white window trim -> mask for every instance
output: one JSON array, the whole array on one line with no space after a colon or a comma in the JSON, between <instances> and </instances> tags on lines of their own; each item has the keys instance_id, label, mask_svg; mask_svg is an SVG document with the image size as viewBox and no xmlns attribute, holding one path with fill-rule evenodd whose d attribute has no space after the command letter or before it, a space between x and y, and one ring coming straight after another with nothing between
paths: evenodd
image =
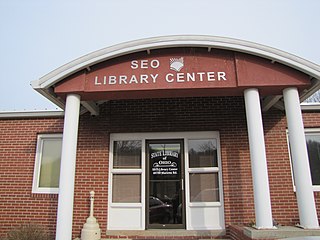
<instances>
[{"instance_id":1,"label":"white window trim","mask_svg":"<svg viewBox=\"0 0 320 240\"><path fill-rule=\"evenodd\" d=\"M209 135L199 137L195 136L189 137L185 140L185 153L186 163L185 170L186 188L191 185L190 184L190 180L189 175L191 173L218 173L219 186L221 186L220 190L219 191L219 201L215 202L191 202L190 199L190 190L191 189L186 189L186 202L189 206L190 208L203 207L219 207L223 206L223 186L221 169L222 167L221 159L220 142L220 137L218 133L219 132L214 132ZM213 167L193 168L189 167L189 154L187 154L189 150L188 147L188 140L210 139L211 139L214 138L217 140L217 149L218 167Z\"/></svg>"},{"instance_id":2,"label":"white window trim","mask_svg":"<svg viewBox=\"0 0 320 240\"><path fill-rule=\"evenodd\" d=\"M39 187L40 173L41 164L42 156L43 140L46 139L58 139L56 138L62 139L63 134L39 134L37 137L37 145L36 149L35 162L33 178L32 193L47 194L58 194L59 192L59 188L49 188Z\"/></svg>"},{"instance_id":3,"label":"white window trim","mask_svg":"<svg viewBox=\"0 0 320 240\"><path fill-rule=\"evenodd\" d=\"M110 134L109 153L109 162L108 193L108 218L109 220L107 226L107 230L124 230L128 227L131 230L142 230L143 224L145 220L144 214L141 215L140 223L138 223L139 228L138 226L132 227L127 226L122 229L116 228L118 227L113 226L110 220L113 216L111 212L115 210L119 209L120 211L125 209L126 210L133 209L131 210L141 211L145 208L144 204L145 200L144 201L145 196L144 183L143 179L145 178L145 168L144 170L145 161L144 159L145 155L144 151L141 151L141 167L134 169L117 169L113 168L113 157L114 141L127 141L134 140L141 141L141 149L145 149L145 144L140 137L135 134ZM142 201L134 203L115 203L112 201L113 195L113 174L139 174L141 177L140 187L141 191L140 196Z\"/></svg>"},{"instance_id":4,"label":"white window trim","mask_svg":"<svg viewBox=\"0 0 320 240\"><path fill-rule=\"evenodd\" d=\"M222 171L220 140L219 132L213 131L203 131L199 132L161 132L139 133L115 133L110 134L109 157L109 175L108 204L108 208L140 208L142 213L145 208L145 183L144 181L146 172L145 165L145 148L146 140L151 140L155 139L159 140L164 139L184 139L185 167L185 186L186 216L186 226L187 230L193 229L189 217L191 208L197 208L212 207L221 209L221 216L218 217L222 220L223 229L224 227L224 211ZM220 202L212 202L192 203L190 202L189 183L189 173L193 172L205 172L210 173L217 172L219 177L220 197ZM112 203L112 175L115 173L121 173L126 174L141 173L141 203ZM188 147L188 140L206 139L210 139L215 137L217 140L218 167L202 168L189 168ZM113 145L114 141L120 141L137 140L142 141L141 162L141 169L134 169L130 170L120 169L119 170L113 169ZM145 214L141 214L141 230L144 230L145 222ZM107 229L111 230L115 229L110 225L110 221L108 221ZM108 220L110 217L111 211L108 209Z\"/></svg>"},{"instance_id":5,"label":"white window trim","mask_svg":"<svg viewBox=\"0 0 320 240\"><path fill-rule=\"evenodd\" d=\"M289 133L287 129L286 131L287 139L287 143L289 156L291 172L292 183L294 192L296 192L296 188L294 180L293 170L291 154L289 142ZM312 133L319 133L320 136L320 128L305 128L304 130L305 134ZM320 185L313 185L312 188L314 192L320 192Z\"/></svg>"},{"instance_id":6,"label":"white window trim","mask_svg":"<svg viewBox=\"0 0 320 240\"><path fill-rule=\"evenodd\" d=\"M143 171L142 167L143 169L144 160L145 159L141 158L141 167L132 169L113 168L113 154L114 142L117 141L140 141L142 140L141 139L129 136L126 138L127 137L121 138L121 136L118 140L118 138L111 137L113 136L112 134L110 138L109 163L109 181L110 185L109 190L109 205L113 207L131 206L132 207L141 207L143 199L142 200L143 194L143 192L141 192L141 202L133 203L114 203L112 200L112 196L113 190L112 192L113 184L113 175L116 174L122 174L127 175L132 174L136 174L141 176L141 190L143 186L144 169ZM144 144L145 143L141 142L141 149L143 149L144 145ZM141 150L142 158L143 156L142 152Z\"/></svg>"}]
</instances>

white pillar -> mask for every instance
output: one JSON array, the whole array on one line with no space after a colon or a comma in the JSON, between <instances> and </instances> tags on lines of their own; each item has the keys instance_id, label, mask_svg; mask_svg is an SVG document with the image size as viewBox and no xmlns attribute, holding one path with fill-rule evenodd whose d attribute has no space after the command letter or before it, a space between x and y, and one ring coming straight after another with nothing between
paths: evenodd
<instances>
[{"instance_id":1,"label":"white pillar","mask_svg":"<svg viewBox=\"0 0 320 240\"><path fill-rule=\"evenodd\" d=\"M259 229L269 229L273 228L272 214L270 196L269 185L266 156L263 127L259 93L257 89L251 88L244 91L245 102L247 122L250 150L251 163L253 182L254 201L255 209L255 217L256 223L255 227Z\"/></svg>"},{"instance_id":2,"label":"white pillar","mask_svg":"<svg viewBox=\"0 0 320 240\"><path fill-rule=\"evenodd\" d=\"M80 102L80 96L75 94L69 94L66 100L66 104L64 122L62 149L60 172L58 205L57 218L56 236L56 240L71 240L72 238L73 207L74 193L75 170L76 158L77 147L78 129L79 118Z\"/></svg>"},{"instance_id":3,"label":"white pillar","mask_svg":"<svg viewBox=\"0 0 320 240\"><path fill-rule=\"evenodd\" d=\"M292 87L290 88L284 89L283 93L288 127L291 156L294 175L296 189L296 193L300 220L300 225L305 228L317 228L319 227L313 191L312 187L312 183L305 137L304 128L302 117L298 92L296 88Z\"/></svg>"}]
</instances>

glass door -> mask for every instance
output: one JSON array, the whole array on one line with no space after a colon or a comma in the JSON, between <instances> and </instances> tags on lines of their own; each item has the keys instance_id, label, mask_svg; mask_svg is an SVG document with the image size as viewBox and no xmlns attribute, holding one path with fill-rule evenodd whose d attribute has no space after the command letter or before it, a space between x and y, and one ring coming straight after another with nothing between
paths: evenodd
<instances>
[{"instance_id":1,"label":"glass door","mask_svg":"<svg viewBox=\"0 0 320 240\"><path fill-rule=\"evenodd\" d=\"M146 219L147 229L158 228L185 228L185 213L184 190L184 177L183 164L184 160L183 153L183 140L149 140L146 145L147 155L146 157L147 167L146 208Z\"/></svg>"}]
</instances>

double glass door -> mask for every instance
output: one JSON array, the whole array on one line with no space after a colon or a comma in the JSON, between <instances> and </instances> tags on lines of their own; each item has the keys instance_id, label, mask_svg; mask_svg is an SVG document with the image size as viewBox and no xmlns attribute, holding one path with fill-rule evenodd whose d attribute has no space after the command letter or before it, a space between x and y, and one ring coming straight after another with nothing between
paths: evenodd
<instances>
[{"instance_id":1,"label":"double glass door","mask_svg":"<svg viewBox=\"0 0 320 240\"><path fill-rule=\"evenodd\" d=\"M183 159L184 161L183 150L183 140L149 140L146 145L147 151L146 159L147 165L146 207L147 209L146 216L147 229L158 228L185 228L185 216L184 183Z\"/></svg>"}]
</instances>

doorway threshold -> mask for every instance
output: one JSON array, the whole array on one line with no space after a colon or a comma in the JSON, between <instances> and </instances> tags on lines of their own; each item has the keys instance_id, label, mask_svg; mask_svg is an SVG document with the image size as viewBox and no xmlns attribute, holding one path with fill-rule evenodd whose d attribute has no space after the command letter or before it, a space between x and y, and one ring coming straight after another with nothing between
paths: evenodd
<instances>
[{"instance_id":1,"label":"doorway threshold","mask_svg":"<svg viewBox=\"0 0 320 240\"><path fill-rule=\"evenodd\" d=\"M144 239L154 239L152 240L161 239L175 239L175 237L183 239L224 239L226 233L225 229L221 230L194 230L172 229L151 229L149 230L107 230L106 235L107 239Z\"/></svg>"}]
</instances>

